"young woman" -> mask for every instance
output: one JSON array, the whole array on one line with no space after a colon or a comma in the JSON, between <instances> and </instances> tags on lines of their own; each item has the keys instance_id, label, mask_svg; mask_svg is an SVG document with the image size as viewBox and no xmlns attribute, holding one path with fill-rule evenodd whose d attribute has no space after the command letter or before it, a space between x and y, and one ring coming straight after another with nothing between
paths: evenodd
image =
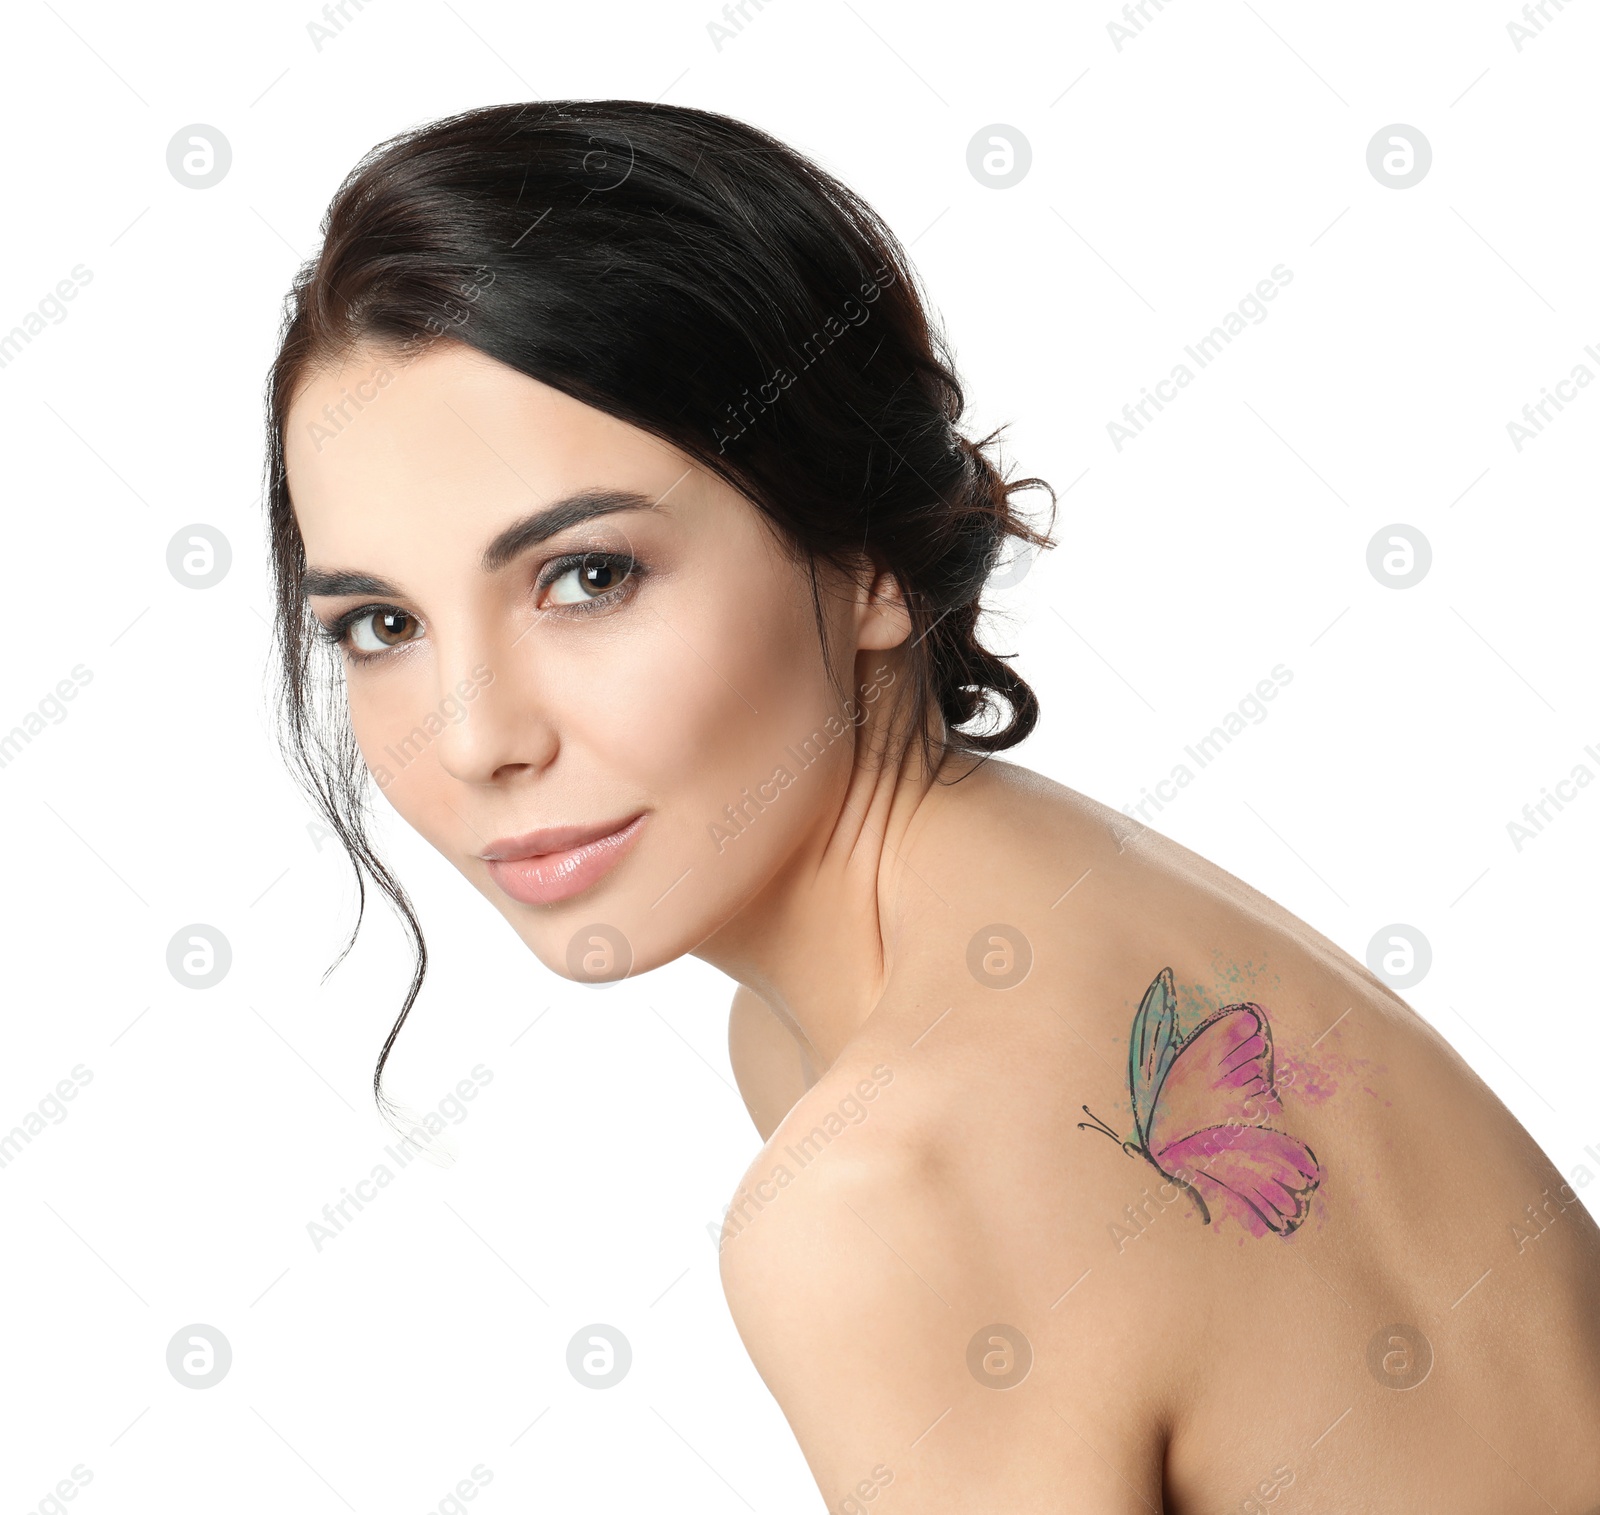
<instances>
[{"instance_id":1,"label":"young woman","mask_svg":"<svg viewBox=\"0 0 1600 1515\"><path fill-rule=\"evenodd\" d=\"M575 980L617 979L693 953L735 979L729 1051L764 1146L727 1213L720 1267L735 1322L834 1509L912 1513L1350 1510L1587 1511L1600 1498L1600 1234L1569 1186L1467 1064L1396 995L1324 937L1217 867L1087 797L993 756L1027 736L1038 710L1026 682L976 638L982 590L1005 554L1049 542L1013 508L1018 489L958 427L964 396L899 243L866 204L815 165L752 127L703 111L611 101L494 107L437 122L375 149L337 192L319 255L295 283L271 380L269 490L289 754L358 865L417 923L361 828L370 783L483 894L546 967Z\"/></svg>"}]
</instances>

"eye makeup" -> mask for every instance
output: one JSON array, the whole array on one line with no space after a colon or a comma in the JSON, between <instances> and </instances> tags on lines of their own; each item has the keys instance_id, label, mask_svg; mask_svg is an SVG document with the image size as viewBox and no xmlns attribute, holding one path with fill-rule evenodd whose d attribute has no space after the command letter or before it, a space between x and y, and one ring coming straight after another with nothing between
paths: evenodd
<instances>
[{"instance_id":1,"label":"eye makeup","mask_svg":"<svg viewBox=\"0 0 1600 1515\"><path fill-rule=\"evenodd\" d=\"M603 549L580 549L561 554L546 562L535 579L533 589L539 615L570 618L606 612L632 597L649 570L632 552ZM366 663L382 659L416 642L425 627L420 618L396 604L369 602L348 609L326 623L317 617L317 633L322 640L339 647L353 663ZM386 644L385 633L372 623L379 620L402 621L415 627L417 633ZM570 597L545 606L538 603L546 593L568 579L574 580Z\"/></svg>"}]
</instances>

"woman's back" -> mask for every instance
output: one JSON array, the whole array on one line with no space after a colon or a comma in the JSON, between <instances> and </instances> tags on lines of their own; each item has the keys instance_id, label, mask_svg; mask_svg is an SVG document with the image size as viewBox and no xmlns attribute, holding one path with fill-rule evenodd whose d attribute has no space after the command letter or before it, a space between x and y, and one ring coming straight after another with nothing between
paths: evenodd
<instances>
[{"instance_id":1,"label":"woman's back","mask_svg":"<svg viewBox=\"0 0 1600 1515\"><path fill-rule=\"evenodd\" d=\"M753 1165L724 1229L723 1280L745 1343L789 1417L826 1495L889 1513L989 1507L1015 1510L1590 1511L1600 1488L1600 1230L1521 1126L1444 1040L1365 969L1278 906L1188 851L1022 768L990 762L954 788L914 826L898 872L899 920L884 997L842 1056L796 1103ZM780 1076L750 1053L735 1062L743 1088ZM1130 1035L1142 1003L1144 1020L1130 1098ZM1156 1026L1168 969L1173 1021ZM1278 1099L1250 1079L1271 1067Z\"/></svg>"}]
</instances>

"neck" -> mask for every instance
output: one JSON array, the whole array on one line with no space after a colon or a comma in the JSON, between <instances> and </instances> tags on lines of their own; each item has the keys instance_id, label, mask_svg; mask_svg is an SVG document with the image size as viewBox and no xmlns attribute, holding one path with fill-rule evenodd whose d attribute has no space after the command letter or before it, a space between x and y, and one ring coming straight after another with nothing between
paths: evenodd
<instances>
[{"instance_id":1,"label":"neck","mask_svg":"<svg viewBox=\"0 0 1600 1515\"><path fill-rule=\"evenodd\" d=\"M949 778L967 770L976 759L952 757L935 773L924 760L920 741L913 738L899 755L882 756L875 718L858 730L850 770L827 817L763 889L694 952L762 998L796 1038L818 1075L833 1063L866 1022L888 984L907 886L926 895L909 855L928 818L949 803ZM935 762L943 729L935 711L932 727Z\"/></svg>"}]
</instances>

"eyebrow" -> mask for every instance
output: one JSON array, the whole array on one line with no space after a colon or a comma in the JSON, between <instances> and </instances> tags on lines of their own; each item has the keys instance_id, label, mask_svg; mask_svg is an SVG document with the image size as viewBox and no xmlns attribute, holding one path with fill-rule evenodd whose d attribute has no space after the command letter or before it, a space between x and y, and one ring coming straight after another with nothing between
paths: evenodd
<instances>
[{"instance_id":1,"label":"eyebrow","mask_svg":"<svg viewBox=\"0 0 1600 1515\"><path fill-rule=\"evenodd\" d=\"M524 517L501 530L480 554L480 567L484 573L495 573L529 548L573 526L599 516L621 512L653 509L660 502L636 491L602 488L592 488L569 495ZM399 587L378 576L346 570L306 567L301 585L305 595L334 596L356 594L400 595Z\"/></svg>"}]
</instances>

